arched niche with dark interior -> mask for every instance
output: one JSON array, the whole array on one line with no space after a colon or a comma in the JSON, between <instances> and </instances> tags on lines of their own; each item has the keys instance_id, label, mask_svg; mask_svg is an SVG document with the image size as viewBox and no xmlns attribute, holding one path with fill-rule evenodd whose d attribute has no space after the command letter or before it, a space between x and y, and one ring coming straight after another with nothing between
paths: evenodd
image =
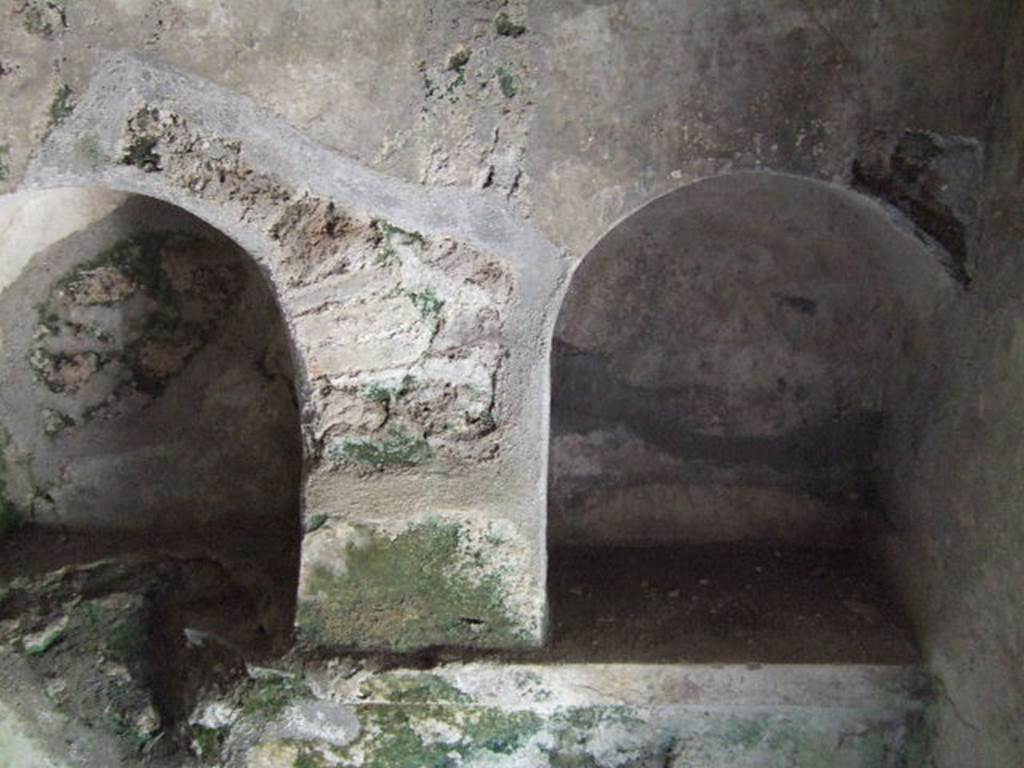
<instances>
[{"instance_id":1,"label":"arched niche with dark interior","mask_svg":"<svg viewBox=\"0 0 1024 768\"><path fill-rule=\"evenodd\" d=\"M625 219L600 240L581 262L564 299L553 342L548 530L554 643L592 645L597 655L731 661L898 661L913 656L912 641L872 555L873 531L886 522L879 496L878 452L894 408L904 393L892 374L901 355L919 343L924 321L958 290L938 257L879 205L830 185L789 176L748 173L707 179L665 195Z\"/></svg>"},{"instance_id":2,"label":"arched niche with dark interior","mask_svg":"<svg viewBox=\"0 0 1024 768\"><path fill-rule=\"evenodd\" d=\"M253 657L287 643L294 618L300 532L301 439L288 333L269 285L252 258L214 228L181 209L155 199L98 189L62 189L24 193L0 200L0 424L3 443L1 568L4 576L45 572L62 565L102 564L76 573L74 586L83 605L106 593L142 599L136 622L163 659L146 673L166 709L180 705L182 664L172 664L185 637L209 639ZM112 607L111 626L126 622L133 605ZM79 612L71 614L66 644L74 643ZM105 611L103 602L89 608L94 619Z\"/></svg>"}]
</instances>

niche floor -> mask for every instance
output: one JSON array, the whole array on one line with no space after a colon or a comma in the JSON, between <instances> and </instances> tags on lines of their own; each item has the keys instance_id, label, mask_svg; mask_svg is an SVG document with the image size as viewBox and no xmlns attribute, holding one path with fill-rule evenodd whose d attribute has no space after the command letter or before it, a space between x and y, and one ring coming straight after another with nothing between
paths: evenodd
<instances>
[{"instance_id":1,"label":"niche floor","mask_svg":"<svg viewBox=\"0 0 1024 768\"><path fill-rule=\"evenodd\" d=\"M545 654L555 661L907 664L918 658L909 625L857 552L848 550L760 549L724 545L684 549L637 548L557 549L550 552L549 575L552 642Z\"/></svg>"},{"instance_id":2,"label":"niche floor","mask_svg":"<svg viewBox=\"0 0 1024 768\"><path fill-rule=\"evenodd\" d=\"M184 531L134 532L72 532L32 525L8 536L0 544L0 587L51 574L99 573L118 569L132 576L119 575L107 584L108 578L85 578L85 592L90 595L121 589L139 590L171 606L193 627L213 632L257 658L287 647L291 635L298 557L298 532L290 525L265 523L255 526L218 524ZM211 580L200 578L200 572L205 566L220 574ZM5 618L5 602L0 598L0 618ZM171 578L160 569L169 568Z\"/></svg>"}]
</instances>

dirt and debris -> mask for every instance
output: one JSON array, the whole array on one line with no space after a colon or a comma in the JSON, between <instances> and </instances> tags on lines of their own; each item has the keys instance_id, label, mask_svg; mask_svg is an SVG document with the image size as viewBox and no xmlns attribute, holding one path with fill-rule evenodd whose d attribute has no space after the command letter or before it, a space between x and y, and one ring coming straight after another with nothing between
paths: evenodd
<instances>
[{"instance_id":1,"label":"dirt and debris","mask_svg":"<svg viewBox=\"0 0 1024 768\"><path fill-rule=\"evenodd\" d=\"M189 715L194 701L217 690L233 690L246 675L247 665L275 657L289 645L296 565L295 545L281 547L286 538L276 531L208 530L197 535L75 533L31 526L6 536L0 544L0 645L24 657L53 707L73 720L112 736L121 747L123 765L181 766L191 764Z\"/></svg>"},{"instance_id":2,"label":"dirt and debris","mask_svg":"<svg viewBox=\"0 0 1024 768\"><path fill-rule=\"evenodd\" d=\"M555 550L551 558L552 641L546 649L514 653L450 648L403 654L366 653L327 658L310 647L290 645L291 593L279 536L234 530L185 535L116 535L79 534L29 527L0 542L0 644L22 655L57 710L116 739L124 766L238 765L268 738L288 738L304 712L333 707L346 741L361 731L346 708L321 700L315 689L320 678L383 672L397 667L426 670L450 661L485 660L534 663L638 662L908 664L917 660L907 625L856 553L720 547L694 549Z\"/></svg>"},{"instance_id":3,"label":"dirt and debris","mask_svg":"<svg viewBox=\"0 0 1024 768\"><path fill-rule=\"evenodd\" d=\"M917 653L909 625L874 574L878 569L853 550L776 549L732 544L673 549L655 548L564 549L552 551L550 575L552 634L548 657L560 661L620 661L722 663L848 663L889 664L914 663Z\"/></svg>"}]
</instances>

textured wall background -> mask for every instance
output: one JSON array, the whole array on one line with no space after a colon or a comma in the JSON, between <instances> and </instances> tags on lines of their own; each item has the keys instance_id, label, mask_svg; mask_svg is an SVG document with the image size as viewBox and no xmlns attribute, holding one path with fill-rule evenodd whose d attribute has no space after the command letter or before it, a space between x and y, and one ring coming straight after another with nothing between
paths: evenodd
<instances>
[{"instance_id":1,"label":"textured wall background","mask_svg":"<svg viewBox=\"0 0 1024 768\"><path fill-rule=\"evenodd\" d=\"M424 219L464 210L468 198L508 204L566 250L567 260L579 259L615 222L666 191L721 171L762 168L852 183L856 160L877 155L876 132L926 131L981 140L987 153L987 183L974 220L967 216L960 277L972 287L953 309L933 321L933 341L898 370L905 393L890 411L896 421L887 461L893 560L921 629L926 652L945 684L937 760L943 765L1020 763L1021 629L1019 525L1016 310L1019 288L1021 158L1020 9L1012 0L809 3L798 0L708 3L648 2L408 2L399 6L325 2L286 5L256 0L226 4L157 0L108 0L86 4L36 0L8 0L0 9L0 191L14 191L46 135L72 118L107 53L129 49L244 95L322 143L372 168L433 190L454 185L468 193ZM546 354L548 341L538 329L552 326L561 269L553 269L548 298L524 309L512 299L507 330L542 315L529 333L508 346L512 353ZM360 488L348 501L367 507L385 497L418 501L415 482L375 483L353 471L343 478ZM80 165L117 163L108 137L81 130L73 149ZM523 497L526 475L543 484L543 460L512 478L498 469L487 478L506 500ZM230 147L199 144L192 158L215 177L231 164ZM894 186L867 182L866 188L903 206L923 226L936 221ZM455 493L437 477L428 506L458 506L482 476L475 476ZM522 433L501 445L520 458L543 447L543 437ZM207 197L220 210L245 208L245 195L215 197L216 185ZM143 110L142 82L124 80L121 96ZM18 488L17 447L6 446L9 486ZM516 402L543 409L539 401L511 397L505 412L518 425ZM517 279L551 266L540 258L517 271ZM526 535L533 550L544 540L542 521ZM231 122L235 104L209 109ZM521 383L537 373L523 364ZM252 126L236 119L235 135ZM369 216L358 231L371 236ZM495 23L503 11L511 26Z\"/></svg>"},{"instance_id":2,"label":"textured wall background","mask_svg":"<svg viewBox=\"0 0 1024 768\"><path fill-rule=\"evenodd\" d=\"M446 3L412 0L396 6L322 0L290 6L258 0L218 3L154 0L101 0L87 5L30 0L5 0L2 15L0 96L11 106L0 125L10 179L14 179L52 120L84 90L102 54L123 49L141 52L244 94L326 145L390 175L429 185L473 186L496 198L509 197L524 214L533 215L550 238L582 252L624 215L683 182L728 169L765 167L830 178L847 176L862 136L876 129L922 128L948 134L984 136L999 85L1009 0L878 2L776 0L711 3L463 0ZM514 27L499 29L495 19L503 11Z\"/></svg>"},{"instance_id":3,"label":"textured wall background","mask_svg":"<svg viewBox=\"0 0 1024 768\"><path fill-rule=\"evenodd\" d=\"M889 474L886 497L893 522L886 536L892 567L917 622L926 658L943 685L934 756L938 766L1019 764L1024 754L1024 739L1018 726L1024 716L1024 612L1022 542L1024 538L1024 471L1022 392L1024 388L1024 320L1020 300L1024 277L1024 221L1020 215L1024 198L1024 139L1020 117L1024 108L1024 15L1019 10L1012 27L1014 39L1005 59L1005 93L995 106L984 198L985 224L979 250L978 278L967 296L930 326L927 353L907 358L899 371L904 380L898 424L885 455Z\"/></svg>"}]
</instances>

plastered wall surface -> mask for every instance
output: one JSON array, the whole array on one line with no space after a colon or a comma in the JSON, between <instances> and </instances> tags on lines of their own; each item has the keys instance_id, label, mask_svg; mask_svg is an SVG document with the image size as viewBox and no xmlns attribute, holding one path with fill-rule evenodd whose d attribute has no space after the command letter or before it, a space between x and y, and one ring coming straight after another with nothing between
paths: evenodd
<instances>
[{"instance_id":1,"label":"plastered wall surface","mask_svg":"<svg viewBox=\"0 0 1024 768\"><path fill-rule=\"evenodd\" d=\"M108 206L109 195L66 191L33 195L11 213L10 227L39 231L66 204L77 230L33 254L3 293L3 422L10 449L16 448L31 479L30 499L16 499L38 523L93 529L176 529L241 521L286 529L297 525L301 453L287 338L272 298L250 259L220 234L179 210L142 197L124 198L116 208ZM11 242L38 247L30 238L16 238L16 228ZM8 265L20 260L13 247Z\"/></svg>"},{"instance_id":2,"label":"plastered wall surface","mask_svg":"<svg viewBox=\"0 0 1024 768\"><path fill-rule=\"evenodd\" d=\"M1020 9L1012 2L805 3L794 0L748 3L423 2L368 7L360 3L59 2L14 0L0 6L0 184L5 206L21 206L32 189L73 187L147 194L194 214L240 246L254 262L284 316L302 427L304 540L300 621L326 644L420 646L446 640L479 644L538 643L542 634L547 529L548 350L571 270L617 222L661 195L704 178L740 170L781 171L855 187L901 210L927 243L965 242L948 263L966 294L929 320L933 341L914 346L888 395L886 500L895 573L919 625L927 658L946 686L935 761L954 767L983 754L991 765L1019 763L1021 616L1013 337L1020 243ZM393 605L414 578L380 579L380 563L406 562L413 555L451 565L424 593L472 595L447 614L421 594L412 612L351 631L329 621L348 608L334 587L374 605ZM113 211L112 198L55 220L32 248L16 221L5 226L4 285L21 280L22 266ZM24 434L4 450L20 506L36 494ZM961 166L942 177L940 160L965 145L985 163L981 193Z\"/></svg>"},{"instance_id":3,"label":"plastered wall surface","mask_svg":"<svg viewBox=\"0 0 1024 768\"><path fill-rule=\"evenodd\" d=\"M1024 713L1024 678L1020 661L1024 652L1024 604L1020 588L1024 574L1020 552L1024 519L1021 513L1021 347L1022 223L1020 215L1024 180L1024 137L1019 124L1024 95L1021 37L1024 19L1018 12L1005 65L1006 91L997 106L986 180L986 219L977 284L958 306L931 326L928 354L908 358L903 366L902 414L885 455L890 469L886 496L893 520L886 539L892 568L915 617L927 661L944 685L934 755L937 766L1013 765L1021 761L1024 750L1019 724Z\"/></svg>"},{"instance_id":4,"label":"plastered wall surface","mask_svg":"<svg viewBox=\"0 0 1024 768\"><path fill-rule=\"evenodd\" d=\"M647 544L729 542L850 545L863 519L876 515L875 455L889 409L890 371L896 360L922 344L920 324L956 298L959 290L937 253L928 251L909 231L901 231L886 211L843 194L839 189L793 177L738 173L693 184L651 203L610 232L586 258L575 274L557 322L552 367L552 452L549 524L552 544Z\"/></svg>"},{"instance_id":5,"label":"plastered wall surface","mask_svg":"<svg viewBox=\"0 0 1024 768\"><path fill-rule=\"evenodd\" d=\"M305 530L301 623L324 644L411 647L446 642L498 645L536 643L540 639L544 604L544 453L534 449L546 439L546 357L533 354L526 340L547 337L545 307L556 293L567 262L534 230L513 220L509 209L456 192L432 196L359 167L308 142L283 123L262 121L252 105L204 83L128 56L111 58L106 74L63 123L64 139L52 132L49 158L40 157L35 184L127 188L181 204L236 238L258 264L283 310L296 372L293 387L302 410L305 470L301 493ZM357 604L402 605L409 583L419 584L419 601L404 614L368 610L373 627L347 626L332 617L351 615L346 604L355 588ZM396 561L408 547L425 555L440 583L405 578L373 563ZM368 583L347 569L346 553L367 557ZM95 138L94 151L82 152L82 130ZM112 88L131 79L133 88Z\"/></svg>"},{"instance_id":6,"label":"plastered wall surface","mask_svg":"<svg viewBox=\"0 0 1024 768\"><path fill-rule=\"evenodd\" d=\"M876 129L917 128L976 137L983 134L997 93L1011 2L806 3L799 0L748 3L606 2L413 2L377 7L358 3L312 2L296 6L241 0L222 4L104 0L87 6L13 0L4 6L0 88L13 106L5 122L6 164L15 172L26 164L30 149L46 131L63 85L70 87L69 104L84 90L106 52L135 50L248 96L316 140L363 164L415 183L481 188L486 196L509 198L525 214L533 214L549 237L583 252L622 216L683 182L731 169L770 168L830 178L846 176L862 135ZM503 11L511 24L499 31L495 19Z\"/></svg>"}]
</instances>

